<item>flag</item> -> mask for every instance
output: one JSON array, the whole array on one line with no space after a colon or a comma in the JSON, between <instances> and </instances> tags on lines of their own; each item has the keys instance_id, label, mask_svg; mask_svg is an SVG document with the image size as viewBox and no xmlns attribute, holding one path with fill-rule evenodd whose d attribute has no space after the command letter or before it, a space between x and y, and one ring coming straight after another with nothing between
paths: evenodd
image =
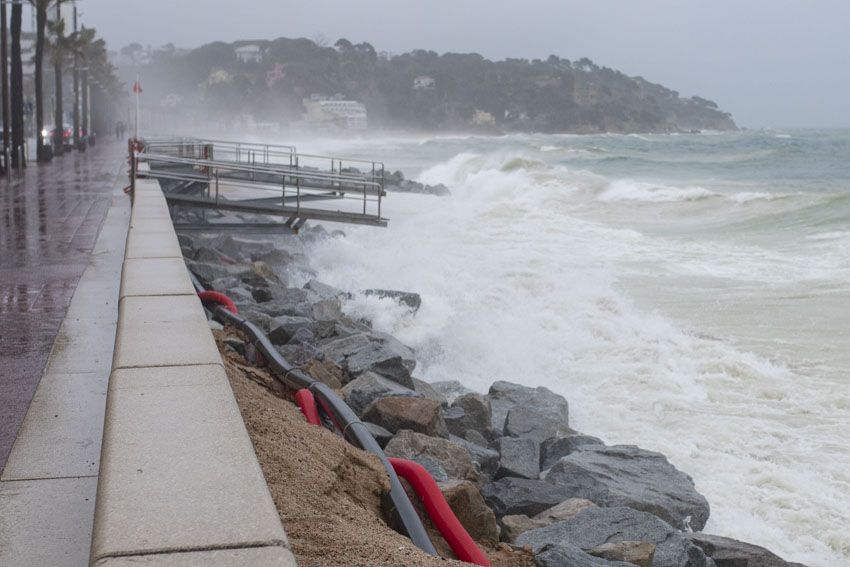
<instances>
[{"instance_id":1,"label":"flag","mask_svg":"<svg viewBox=\"0 0 850 567\"><path fill-rule=\"evenodd\" d=\"M142 89L139 81L136 81L134 84L132 89L134 93L139 94L142 92Z\"/></svg>"}]
</instances>

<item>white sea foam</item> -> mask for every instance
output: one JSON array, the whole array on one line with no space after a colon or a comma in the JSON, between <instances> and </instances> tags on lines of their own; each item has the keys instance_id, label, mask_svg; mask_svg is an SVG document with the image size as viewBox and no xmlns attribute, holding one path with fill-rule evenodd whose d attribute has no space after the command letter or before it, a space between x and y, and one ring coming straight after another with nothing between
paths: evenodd
<instances>
[{"instance_id":1,"label":"white sea foam","mask_svg":"<svg viewBox=\"0 0 850 567\"><path fill-rule=\"evenodd\" d=\"M549 387L570 399L574 426L611 443L634 443L662 452L690 475L713 506L708 530L766 546L784 557L816 567L850 565L850 533L846 528L850 497L850 455L845 438L850 428L850 393L845 382L834 381L847 372L838 341L849 339L836 322L832 335L812 335L812 346L831 336L823 350L806 347L795 328L772 328L769 317L793 295L807 296L830 281L848 277L845 253L831 248L847 231L824 231L798 240L811 246L831 247L814 254L790 240L771 250L756 241L746 244L721 232L700 238L645 234L625 223L609 224L607 214L618 203L643 203L629 212L658 222L656 210L717 198L720 204L770 201L774 197L757 189L730 194L696 186L603 180L600 176L559 167L503 167L523 155L519 150L498 154L486 153L470 143L469 150L422 171L419 181L449 185L452 198L397 194L386 200L384 211L392 220L389 229L345 228L349 236L317 243L309 255L321 279L353 292L375 286L421 292L424 303L417 315L389 300L356 294L346 308L416 348L420 360L419 375L430 380L456 379L482 391L498 378ZM751 319L773 343L762 351L741 326ZM723 324L707 330L699 326L712 318L688 306L688 297ZM660 308L675 300L682 306L667 316ZM801 321L815 315L802 310Z\"/></svg>"},{"instance_id":2,"label":"white sea foam","mask_svg":"<svg viewBox=\"0 0 850 567\"><path fill-rule=\"evenodd\" d=\"M599 196L599 200L604 202L627 201L656 203L700 200L716 196L718 194L701 187L677 187L627 180L618 180L611 183Z\"/></svg>"}]
</instances>

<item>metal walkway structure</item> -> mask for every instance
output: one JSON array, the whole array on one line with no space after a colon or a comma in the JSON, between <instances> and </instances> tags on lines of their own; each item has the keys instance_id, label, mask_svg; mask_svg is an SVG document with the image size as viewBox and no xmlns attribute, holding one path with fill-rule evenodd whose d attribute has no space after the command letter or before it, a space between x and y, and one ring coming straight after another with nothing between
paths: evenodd
<instances>
[{"instance_id":1,"label":"metal walkway structure","mask_svg":"<svg viewBox=\"0 0 850 567\"><path fill-rule=\"evenodd\" d=\"M182 230L226 229L253 230L283 229L297 232L307 220L358 224L385 227L388 220L381 215L381 202L384 195L384 163L298 153L294 146L277 145L191 138L142 139L142 150L131 155L133 176L158 180L169 206L182 214L175 214L175 228ZM226 212L241 214L241 222L227 222ZM217 216L208 214L210 210L218 212Z\"/></svg>"}]
</instances>

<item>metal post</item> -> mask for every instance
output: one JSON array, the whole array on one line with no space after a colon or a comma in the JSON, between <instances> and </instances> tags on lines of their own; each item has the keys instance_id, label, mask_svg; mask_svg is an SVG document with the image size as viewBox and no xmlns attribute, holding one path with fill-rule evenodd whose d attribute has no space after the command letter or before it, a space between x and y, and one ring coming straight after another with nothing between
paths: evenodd
<instances>
[{"instance_id":1,"label":"metal post","mask_svg":"<svg viewBox=\"0 0 850 567\"><path fill-rule=\"evenodd\" d=\"M297 193L296 198L296 208L297 214L300 214L300 174L296 179L296 189Z\"/></svg>"},{"instance_id":2,"label":"metal post","mask_svg":"<svg viewBox=\"0 0 850 567\"><path fill-rule=\"evenodd\" d=\"M215 179L215 188L216 186L215 199L216 205L218 205L219 201L219 172L216 168Z\"/></svg>"}]
</instances>

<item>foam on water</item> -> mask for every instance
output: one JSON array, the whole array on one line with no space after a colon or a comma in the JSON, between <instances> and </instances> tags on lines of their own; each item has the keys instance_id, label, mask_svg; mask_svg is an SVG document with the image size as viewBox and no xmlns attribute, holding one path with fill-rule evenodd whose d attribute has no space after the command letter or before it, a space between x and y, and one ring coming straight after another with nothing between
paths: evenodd
<instances>
[{"instance_id":1,"label":"foam on water","mask_svg":"<svg viewBox=\"0 0 850 567\"><path fill-rule=\"evenodd\" d=\"M782 308L795 293L836 302L850 277L845 230L818 230L788 236L788 225L765 239L762 229L730 235L724 219L735 212L748 222L759 215L793 214L795 194L770 192L741 183L719 186L615 178L525 156L523 151L570 144L571 137L501 139L499 152L488 139L467 141L468 150L438 161L417 143L404 145L411 162L430 164L418 179L450 186L451 198L393 194L384 203L390 229L344 228L349 236L318 242L309 255L322 280L352 291L376 286L421 292L424 304L416 316L389 300L360 295L346 308L416 348L421 362L417 373L429 380L457 379L481 391L499 379L549 387L569 398L574 427L614 443L631 443L662 452L693 477L713 507L707 530L766 546L786 558L819 567L850 564L850 453L846 441L850 428L850 394L847 358L822 356L815 346L829 336L814 334L811 345L798 337L791 316L779 312L781 326L766 328L767 343L748 339L758 334L741 308L716 317L709 298L715 293L756 309L760 297ZM701 220L700 231L681 237L679 217ZM836 326L832 347L839 351L850 343ZM707 306L708 312L696 311L690 304Z\"/></svg>"}]
</instances>

